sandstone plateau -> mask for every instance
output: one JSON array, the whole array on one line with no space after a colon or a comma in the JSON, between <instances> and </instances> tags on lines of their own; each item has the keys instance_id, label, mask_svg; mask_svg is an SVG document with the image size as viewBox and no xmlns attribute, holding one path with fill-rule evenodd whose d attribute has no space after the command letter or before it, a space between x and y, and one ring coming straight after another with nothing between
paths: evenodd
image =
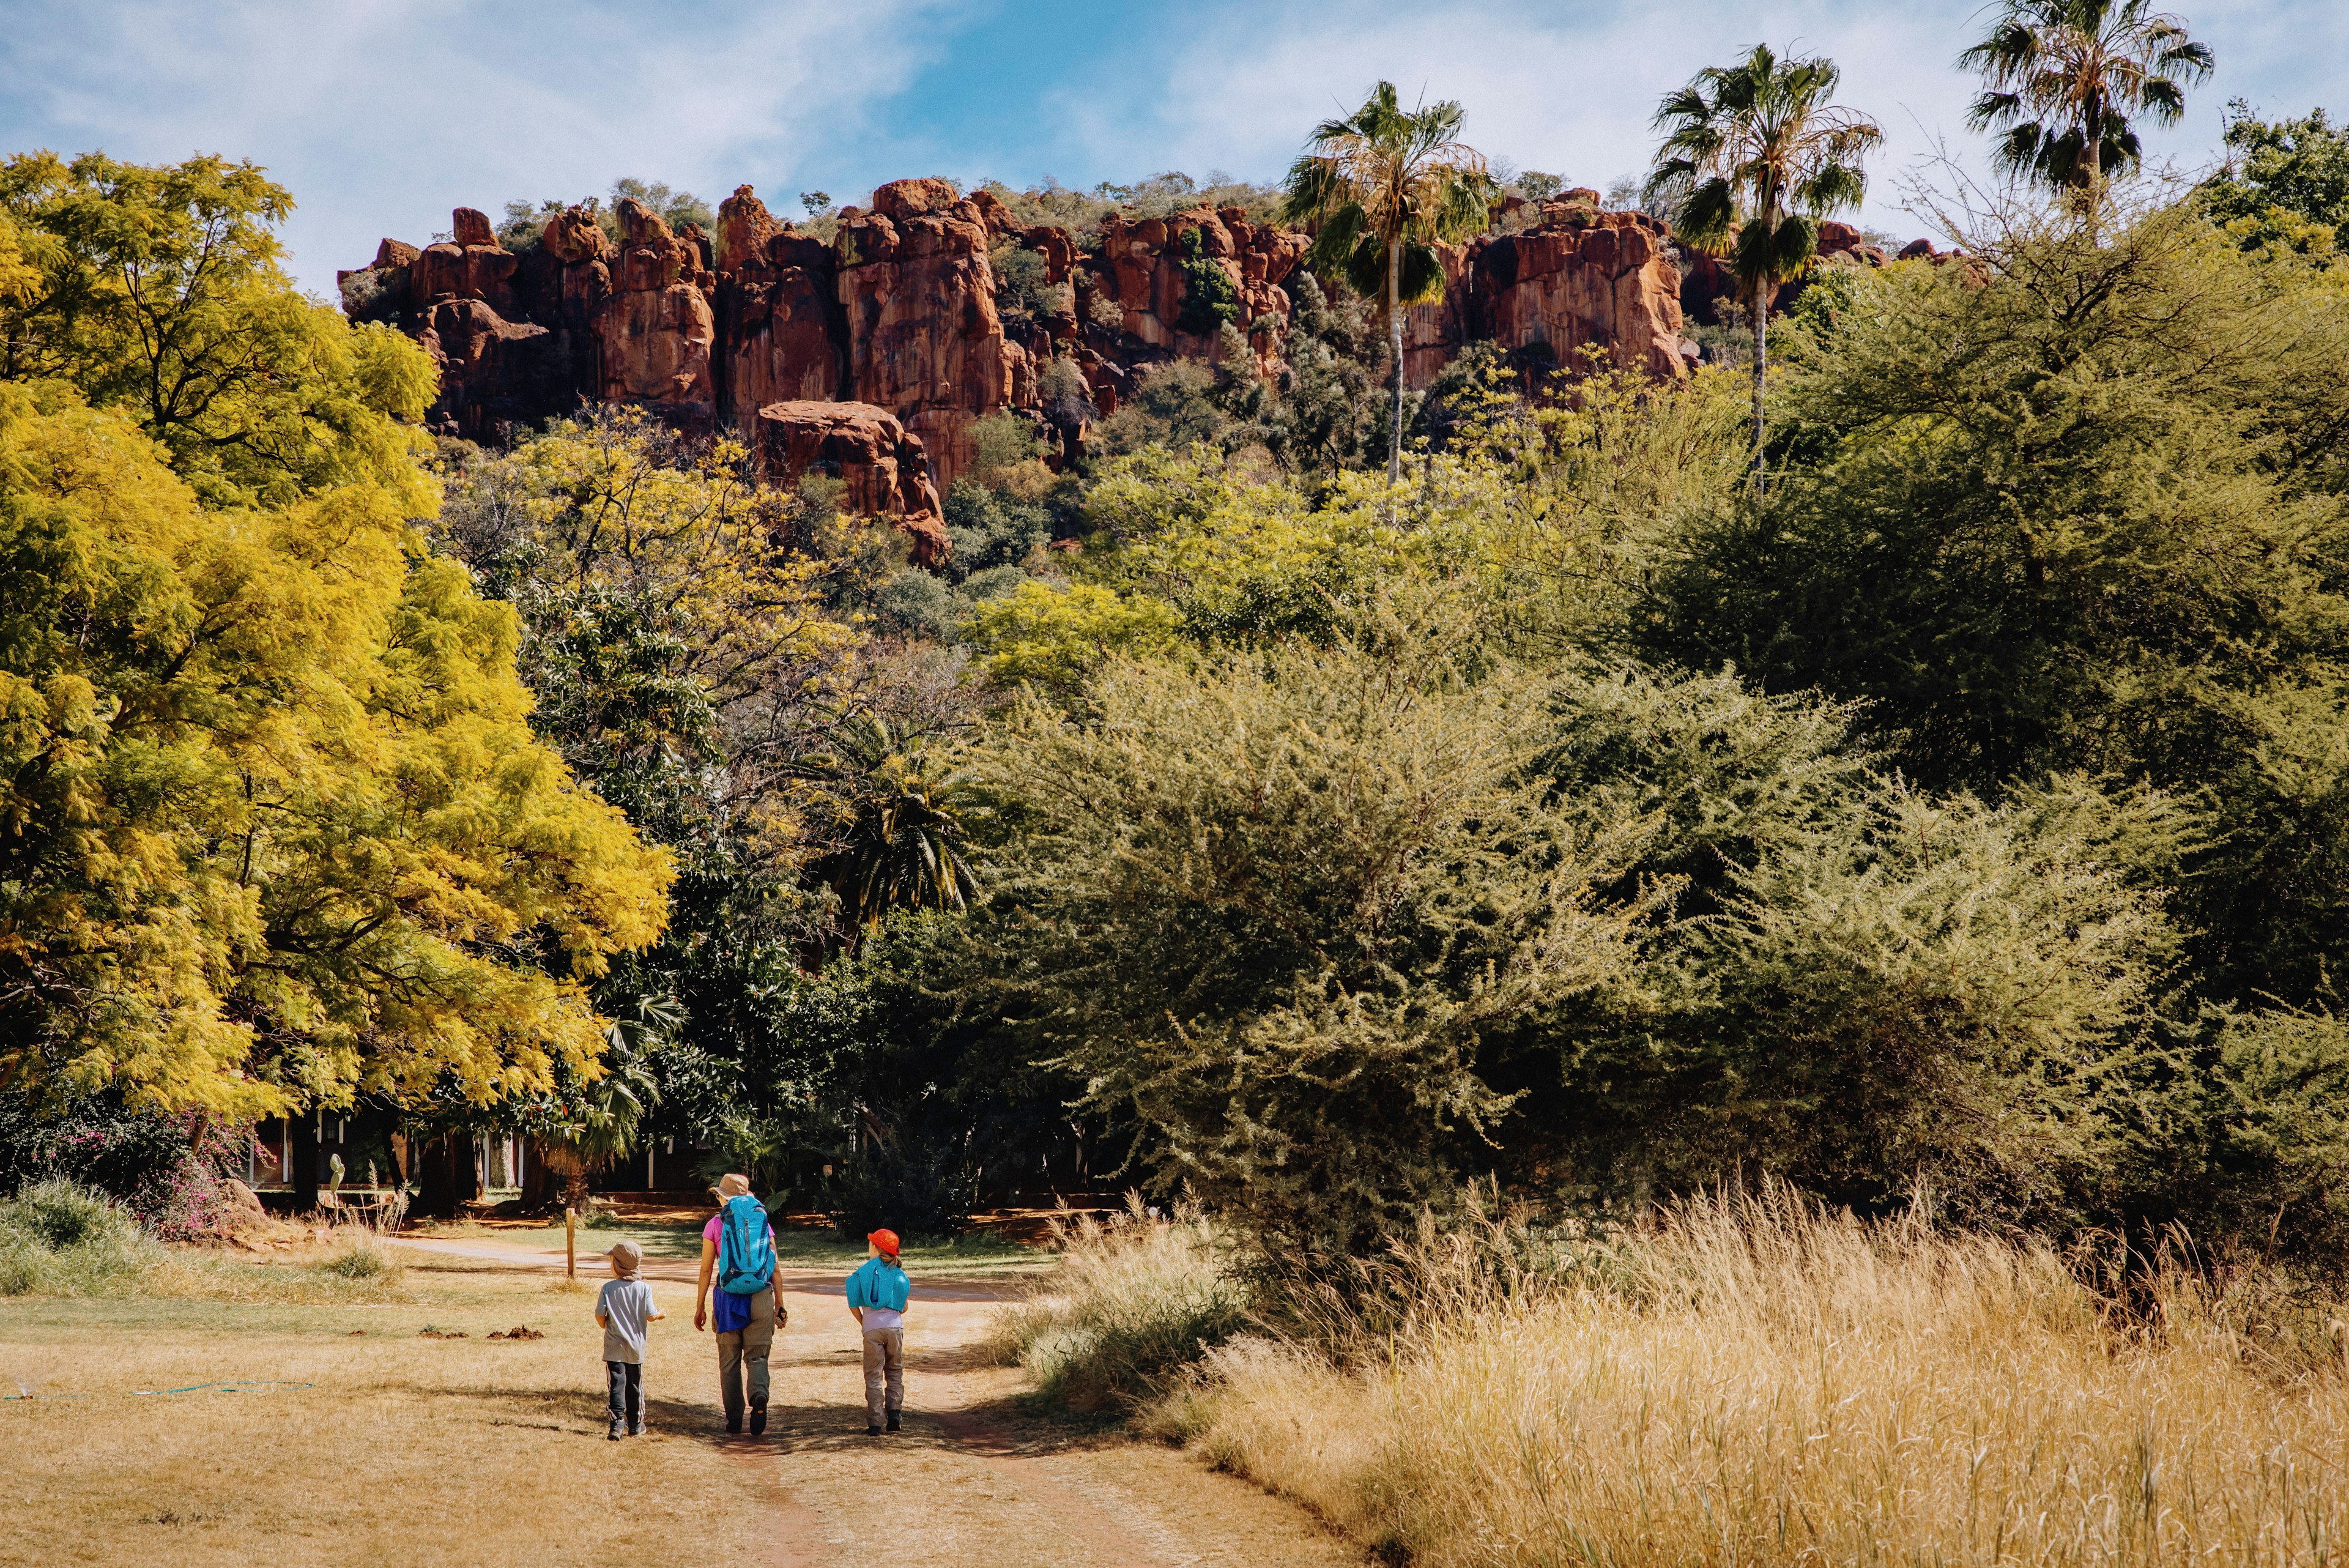
<instances>
[{"instance_id":1,"label":"sandstone plateau","mask_svg":"<svg viewBox=\"0 0 2349 1568\"><path fill-rule=\"evenodd\" d=\"M936 496L970 464L973 421L1009 410L1042 421L1041 370L1057 357L1074 364L1102 411L1112 411L1138 370L1172 358L1214 359L1217 339L1183 327L1190 266L1203 260L1228 278L1258 374L1278 378L1306 234L1251 222L1239 207L1199 208L1141 221L1109 216L1091 251L1060 227L1023 224L988 191L962 196L947 181L916 178L881 186L869 210L843 209L829 243L773 216L747 185L720 203L714 237L689 224L679 234L636 201L619 202L616 244L589 210L575 207L548 219L534 248L508 251L482 212L458 208L448 240L419 248L387 238L370 265L340 275L348 312L405 329L440 360L442 383L429 419L437 431L480 440L596 401L634 404L688 429L730 426L749 439L778 483L816 469L843 479L854 506L897 521L926 559L946 549ZM1667 250L1668 230L1646 214L1601 211L1594 192L1575 191L1530 213L1514 197L1497 213L1504 230L1444 251L1446 297L1409 313L1404 376L1423 388L1469 342L1488 341L1527 363L1568 365L1587 347L1667 379L1686 374L1682 278ZM1006 324L990 254L1008 245L1035 253L1064 308Z\"/></svg>"}]
</instances>

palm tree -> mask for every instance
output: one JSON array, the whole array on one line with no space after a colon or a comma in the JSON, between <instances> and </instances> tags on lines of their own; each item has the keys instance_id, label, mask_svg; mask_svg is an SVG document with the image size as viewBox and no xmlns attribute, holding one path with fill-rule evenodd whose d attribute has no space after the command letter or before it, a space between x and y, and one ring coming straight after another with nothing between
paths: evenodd
<instances>
[{"instance_id":1,"label":"palm tree","mask_svg":"<svg viewBox=\"0 0 2349 1568\"><path fill-rule=\"evenodd\" d=\"M2102 187L2110 173L2139 162L2140 147L2133 115L2172 125L2182 116L2186 87L2208 77L2214 66L2210 49L2189 37L2178 17L2147 11L2147 0L2004 0L2002 12L1988 36L1959 56L1960 66L1982 73L1989 85L1970 108L1969 121L1976 130L2002 129L1994 157L2003 169L2062 192L2075 193L2093 219Z\"/></svg>"},{"instance_id":2,"label":"palm tree","mask_svg":"<svg viewBox=\"0 0 2349 1568\"><path fill-rule=\"evenodd\" d=\"M1825 57L1777 58L1766 46L1758 46L1735 66L1708 68L1662 99L1652 124L1666 133L1644 188L1648 202L1667 208L1682 238L1702 250L1731 256L1732 269L1747 290L1753 337L1753 444L1757 480L1764 465L1764 390L1768 305L1778 285L1805 272L1816 255L1817 220L1837 210L1857 205L1866 192L1861 160L1883 141L1882 130L1872 119L1830 103L1839 80L1839 67Z\"/></svg>"},{"instance_id":3,"label":"palm tree","mask_svg":"<svg viewBox=\"0 0 2349 1568\"><path fill-rule=\"evenodd\" d=\"M534 1120L540 1157L548 1169L564 1179L564 1206L576 1211L585 1209L589 1177L621 1161L639 1147L645 1116L660 1102L658 1083L646 1056L648 1044L674 1035L685 1021L673 997L638 997L636 1020L616 1021L608 1026L601 1075L564 1095L545 1097Z\"/></svg>"},{"instance_id":4,"label":"palm tree","mask_svg":"<svg viewBox=\"0 0 2349 1568\"><path fill-rule=\"evenodd\" d=\"M935 773L923 740L896 733L879 718L865 717L845 726L833 753L809 760L804 770L828 786L835 848L813 863L812 872L837 893L852 947L862 930L877 926L895 909L963 909L978 888L962 852L965 835L961 782L953 773Z\"/></svg>"},{"instance_id":5,"label":"palm tree","mask_svg":"<svg viewBox=\"0 0 2349 1568\"><path fill-rule=\"evenodd\" d=\"M1350 116L1320 123L1286 178L1284 216L1287 222L1319 223L1308 260L1316 268L1345 276L1361 294L1378 302L1389 331L1396 382L1388 480L1399 483L1403 395L1402 306L1442 296L1444 275L1433 246L1482 231L1489 221L1488 204L1497 191L1483 155L1457 140L1465 114L1458 102L1447 100L1410 111L1401 109L1395 87L1381 80L1363 105Z\"/></svg>"}]
</instances>

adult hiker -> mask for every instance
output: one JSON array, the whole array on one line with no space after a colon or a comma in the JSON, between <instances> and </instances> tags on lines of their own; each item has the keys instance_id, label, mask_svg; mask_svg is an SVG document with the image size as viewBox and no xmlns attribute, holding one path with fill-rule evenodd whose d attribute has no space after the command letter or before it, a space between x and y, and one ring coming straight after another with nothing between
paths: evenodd
<instances>
[{"instance_id":1,"label":"adult hiker","mask_svg":"<svg viewBox=\"0 0 2349 1568\"><path fill-rule=\"evenodd\" d=\"M720 1207L704 1229L694 1323L698 1332L711 1320L713 1272L716 1276L714 1311L722 1398L730 1434L742 1431L747 1397L750 1433L765 1432L770 1392L769 1355L776 1331L789 1320L781 1303L771 1222L745 1175L730 1173L712 1189Z\"/></svg>"},{"instance_id":2,"label":"adult hiker","mask_svg":"<svg viewBox=\"0 0 2349 1568\"><path fill-rule=\"evenodd\" d=\"M900 1241L893 1231L883 1229L868 1234L868 1260L848 1277L845 1287L846 1302L860 1328L868 1420L867 1436L878 1436L884 1431L899 1432L904 1401L903 1353L903 1317L910 1294L910 1282L899 1262Z\"/></svg>"}]
</instances>

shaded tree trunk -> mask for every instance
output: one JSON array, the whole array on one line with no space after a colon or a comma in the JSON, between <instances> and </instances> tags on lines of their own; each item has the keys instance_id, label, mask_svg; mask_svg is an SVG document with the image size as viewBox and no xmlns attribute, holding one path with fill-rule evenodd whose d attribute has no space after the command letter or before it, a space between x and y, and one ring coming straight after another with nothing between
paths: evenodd
<instances>
[{"instance_id":1,"label":"shaded tree trunk","mask_svg":"<svg viewBox=\"0 0 2349 1568\"><path fill-rule=\"evenodd\" d=\"M285 1178L294 1193L294 1207L295 1213L307 1213L316 1206L316 1190L322 1180L319 1170L320 1143L317 1134L317 1112L302 1113L288 1117L290 1146Z\"/></svg>"},{"instance_id":2,"label":"shaded tree trunk","mask_svg":"<svg viewBox=\"0 0 2349 1568\"><path fill-rule=\"evenodd\" d=\"M561 1183L533 1142L525 1141L523 1146L521 1189L521 1203L526 1214L552 1213L561 1207Z\"/></svg>"},{"instance_id":3,"label":"shaded tree trunk","mask_svg":"<svg viewBox=\"0 0 2349 1568\"><path fill-rule=\"evenodd\" d=\"M468 1133L450 1133L436 1137L425 1146L418 1163L419 1189L413 1208L417 1214L435 1218L455 1218L461 1204L481 1197L477 1152L473 1137Z\"/></svg>"},{"instance_id":4,"label":"shaded tree trunk","mask_svg":"<svg viewBox=\"0 0 2349 1568\"><path fill-rule=\"evenodd\" d=\"M1751 302L1753 348L1752 386L1752 434L1755 479L1758 491L1764 472L1764 379L1766 354L1766 316L1772 289L1766 278L1754 284Z\"/></svg>"}]
</instances>

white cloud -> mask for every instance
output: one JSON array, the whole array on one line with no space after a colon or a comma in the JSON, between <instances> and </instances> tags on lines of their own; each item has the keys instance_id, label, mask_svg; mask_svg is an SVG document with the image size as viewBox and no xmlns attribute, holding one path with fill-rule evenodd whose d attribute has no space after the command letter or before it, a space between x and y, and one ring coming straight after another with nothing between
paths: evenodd
<instances>
[{"instance_id":1,"label":"white cloud","mask_svg":"<svg viewBox=\"0 0 2349 1568\"><path fill-rule=\"evenodd\" d=\"M803 181L875 180L942 170L1033 178L1050 169L1085 180L1178 168L1277 176L1314 121L1352 107L1374 78L1467 104L1472 141L1518 164L1599 185L1642 168L1653 141L1647 121L1661 93L1758 40L1834 56L1844 67L1843 100L1877 116L1892 140L1877 170L1866 221L1904 234L1922 227L1899 211L1899 172L1940 138L1971 150L1956 52L1982 26L1981 0L1885 5L1875 0L1193 0L1179 9L1108 7L1048 42L1038 12L986 0L0 0L0 125L10 147L91 148L149 161L213 151L265 162L302 203L287 235L303 282L330 291L334 269L365 261L382 234L419 241L448 225L449 206L593 193L622 173L670 181L714 199L750 179L781 208ZM2299 113L2339 88L2338 62L2349 54L2349 7L2329 0L2178 0L2221 64L2180 129L2147 138L2154 151L2199 163L2215 149L2224 99L2240 94L2271 113Z\"/></svg>"},{"instance_id":2,"label":"white cloud","mask_svg":"<svg viewBox=\"0 0 2349 1568\"><path fill-rule=\"evenodd\" d=\"M10 28L2 59L11 118L67 151L102 146L118 156L160 161L203 150L254 158L294 190L301 206L286 234L304 284L331 293L334 269L365 262L384 233L419 241L449 225L449 206L599 192L624 172L688 186L715 200L754 168L785 180L818 143L833 143L926 64L924 22L970 0L740 0L664 11L625 0L491 5L471 0L126 0Z\"/></svg>"},{"instance_id":3,"label":"white cloud","mask_svg":"<svg viewBox=\"0 0 2349 1568\"><path fill-rule=\"evenodd\" d=\"M1228 9L1191 19L1185 46L1165 61L1158 92L1129 79L1112 91L1063 93L1049 105L1062 138L1136 170L1218 165L1270 175L1287 165L1313 121L1353 108L1374 79L1393 79L1405 97L1457 98L1469 109L1469 140L1491 153L1595 186L1644 169L1655 142L1649 120L1658 99L1704 65L1725 63L1756 42L1834 57L1844 71L1839 100L1875 117L1888 132L1863 217L1901 234L1924 232L1921 221L1901 211L1903 175L1941 147L1977 158L1980 141L1964 128L1964 109L1978 84L1955 69L1955 56L1983 26L1979 0L1892 7L1847 0L1766 0L1759 5L1687 0L1671 5L1519 5L1457 0L1383 13L1358 3ZM2251 83L2277 84L2292 74L2278 46L2291 30L2276 11L2308 13L2309 34L2349 42L2349 8L2224 0L2195 31L2220 49L2221 71L2175 132L2147 132L2149 151L2199 164L2216 145L2221 101ZM2333 86L2302 67L2306 93Z\"/></svg>"}]
</instances>

